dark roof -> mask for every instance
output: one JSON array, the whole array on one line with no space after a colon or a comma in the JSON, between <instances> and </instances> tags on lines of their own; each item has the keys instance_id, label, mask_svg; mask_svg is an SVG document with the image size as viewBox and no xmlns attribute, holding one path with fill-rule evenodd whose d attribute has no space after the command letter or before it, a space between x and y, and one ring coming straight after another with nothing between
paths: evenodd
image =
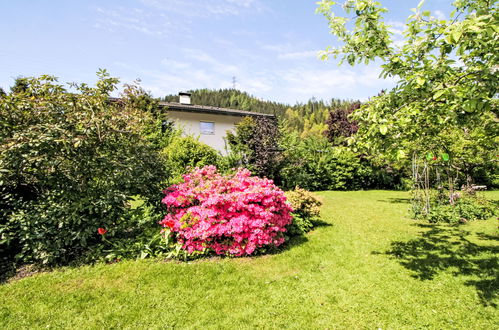
<instances>
[{"instance_id":1,"label":"dark roof","mask_svg":"<svg viewBox=\"0 0 499 330\"><path fill-rule=\"evenodd\" d=\"M176 111L180 111L200 113L207 113L224 115L241 116L254 116L271 117L275 117L274 115L248 111L234 109L214 107L210 106L197 105L176 103L174 102L159 102L160 106L168 108L168 110Z\"/></svg>"}]
</instances>

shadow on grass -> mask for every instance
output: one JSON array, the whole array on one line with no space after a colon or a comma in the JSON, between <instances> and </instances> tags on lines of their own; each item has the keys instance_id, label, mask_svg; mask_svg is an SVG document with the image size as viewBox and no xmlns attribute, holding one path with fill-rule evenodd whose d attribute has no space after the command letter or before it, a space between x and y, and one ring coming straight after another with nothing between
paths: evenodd
<instances>
[{"instance_id":1,"label":"shadow on grass","mask_svg":"<svg viewBox=\"0 0 499 330\"><path fill-rule=\"evenodd\" d=\"M7 282L10 278L16 274L16 270L14 262L12 262L8 260L1 260L0 258L0 284L3 284Z\"/></svg>"},{"instance_id":2,"label":"shadow on grass","mask_svg":"<svg viewBox=\"0 0 499 330\"><path fill-rule=\"evenodd\" d=\"M315 228L324 227L328 227L333 226L333 224L320 220L314 220L313 223L314 229L311 230L314 230Z\"/></svg>"},{"instance_id":3,"label":"shadow on grass","mask_svg":"<svg viewBox=\"0 0 499 330\"><path fill-rule=\"evenodd\" d=\"M411 199L409 198L387 198L389 199L379 200L377 201L380 202L384 202L394 204L407 204L411 203Z\"/></svg>"},{"instance_id":4,"label":"shadow on grass","mask_svg":"<svg viewBox=\"0 0 499 330\"><path fill-rule=\"evenodd\" d=\"M499 247L490 245L485 242L478 243L472 242L467 238L471 233L458 226L442 225L418 224L417 226L427 229L419 238L404 242L398 241L391 243L391 249L381 254L386 254L396 259L405 267L414 272L413 277L422 280L431 280L441 272L447 271L456 276L464 276L473 278L466 281L465 285L475 287L483 305L498 307L494 301L497 297L499 288L499 270L498 257ZM477 236L483 241L495 241L499 238L479 232Z\"/></svg>"},{"instance_id":5,"label":"shadow on grass","mask_svg":"<svg viewBox=\"0 0 499 330\"><path fill-rule=\"evenodd\" d=\"M301 245L308 242L310 240L305 236L307 235L299 235L301 236L297 236L291 237L285 246L279 252L290 250L293 248Z\"/></svg>"},{"instance_id":6,"label":"shadow on grass","mask_svg":"<svg viewBox=\"0 0 499 330\"><path fill-rule=\"evenodd\" d=\"M321 227L328 227L333 226L333 224L320 220L313 220L313 228L310 232L299 235L297 235L290 237L286 244L280 246L280 247L269 249L271 250L266 251L262 254L269 254L273 255L282 253L290 250L303 244L308 242L309 240L307 236L308 234L313 232Z\"/></svg>"}]
</instances>

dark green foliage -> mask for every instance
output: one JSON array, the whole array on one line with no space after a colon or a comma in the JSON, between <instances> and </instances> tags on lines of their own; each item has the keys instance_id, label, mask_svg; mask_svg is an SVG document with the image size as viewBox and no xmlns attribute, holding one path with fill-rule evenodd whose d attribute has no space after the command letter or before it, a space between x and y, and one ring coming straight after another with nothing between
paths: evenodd
<instances>
[{"instance_id":1,"label":"dark green foliage","mask_svg":"<svg viewBox=\"0 0 499 330\"><path fill-rule=\"evenodd\" d=\"M122 105L126 104L129 108L137 109L146 113L154 123L143 126L143 135L152 145L156 150L160 150L169 145L172 141L172 139L178 135L174 128L174 124L168 116L168 115L159 105L159 100L155 99L139 85L140 81L136 81L134 84L125 84L123 94L127 97L116 101Z\"/></svg>"},{"instance_id":2,"label":"dark green foliage","mask_svg":"<svg viewBox=\"0 0 499 330\"><path fill-rule=\"evenodd\" d=\"M0 247L2 255L8 255L22 262L66 263L83 254L93 246L100 243L101 238L97 233L97 228L101 227L118 232L127 231L134 226L129 202L135 194L142 196L147 204L159 204L162 185L167 176L164 162L151 137L144 135L158 128L158 121L150 112L137 108L137 95L133 93L125 94L120 102L109 102L109 95L115 88L117 80L109 77L105 71L101 71L95 88L84 85L72 85L79 93L70 93L51 76L43 76L39 78L23 78L27 89L14 92L0 100Z\"/></svg>"},{"instance_id":3,"label":"dark green foliage","mask_svg":"<svg viewBox=\"0 0 499 330\"><path fill-rule=\"evenodd\" d=\"M283 129L287 132L298 132L302 138L312 135L318 136L323 134L327 129L327 123L331 109L336 109L348 107L353 102L336 99L332 99L328 102L327 102L313 98L306 103L298 103L291 107L287 108L283 116L279 118L282 122Z\"/></svg>"},{"instance_id":4,"label":"dark green foliage","mask_svg":"<svg viewBox=\"0 0 499 330\"><path fill-rule=\"evenodd\" d=\"M322 203L319 199L310 192L297 187L294 190L285 192L287 200L291 205L293 209L292 215L293 217L293 222L287 228L287 235L292 236L304 234L311 230L320 217L320 207Z\"/></svg>"},{"instance_id":5,"label":"dark green foliage","mask_svg":"<svg viewBox=\"0 0 499 330\"><path fill-rule=\"evenodd\" d=\"M189 168L202 167L208 165L213 165L218 166L221 160L221 157L217 151L211 147L199 141L195 138L191 136L184 137L176 136L172 141L163 151L166 156L168 167L172 175L170 179L173 182L179 181L182 175L188 172Z\"/></svg>"},{"instance_id":6,"label":"dark green foliage","mask_svg":"<svg viewBox=\"0 0 499 330\"><path fill-rule=\"evenodd\" d=\"M0 88L0 98L4 97L5 95L6 97L6 94L3 88L1 86Z\"/></svg>"},{"instance_id":7,"label":"dark green foliage","mask_svg":"<svg viewBox=\"0 0 499 330\"><path fill-rule=\"evenodd\" d=\"M262 177L267 177L276 180L279 178L280 153L279 144L279 130L275 119L267 117L246 117L237 125L234 133L229 131L227 134L227 142L233 155L235 155L234 159L239 161L241 164L234 164L248 168L256 175Z\"/></svg>"},{"instance_id":8,"label":"dark green foliage","mask_svg":"<svg viewBox=\"0 0 499 330\"><path fill-rule=\"evenodd\" d=\"M400 182L400 174L396 171L391 171L364 158L345 147L333 147L325 137L320 137L311 136L302 140L295 134L289 134L284 137L282 146L285 149L281 172L282 184L285 190L297 186L313 191L322 190L349 190L375 188L388 188L397 186Z\"/></svg>"},{"instance_id":9,"label":"dark green foliage","mask_svg":"<svg viewBox=\"0 0 499 330\"><path fill-rule=\"evenodd\" d=\"M21 77L17 77L15 80L14 84L11 88L11 93L24 93L29 92L29 78Z\"/></svg>"},{"instance_id":10,"label":"dark green foliage","mask_svg":"<svg viewBox=\"0 0 499 330\"><path fill-rule=\"evenodd\" d=\"M158 222L161 216L153 206L142 205L142 201L133 201L139 206L132 206L132 209L125 215L126 221L129 225L124 231L117 228L112 228L105 234L100 237L99 244L93 245L78 261L81 263L93 262L99 260L109 262L114 262L129 258L145 258L158 256L169 251L170 247L165 243L165 238L158 229Z\"/></svg>"}]
</instances>

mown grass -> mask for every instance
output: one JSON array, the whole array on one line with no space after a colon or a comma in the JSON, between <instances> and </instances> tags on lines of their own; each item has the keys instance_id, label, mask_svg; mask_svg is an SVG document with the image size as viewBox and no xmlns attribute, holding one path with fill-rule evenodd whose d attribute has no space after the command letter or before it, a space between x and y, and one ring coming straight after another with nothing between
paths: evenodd
<instances>
[{"instance_id":1,"label":"mown grass","mask_svg":"<svg viewBox=\"0 0 499 330\"><path fill-rule=\"evenodd\" d=\"M192 262L126 261L110 265L101 264L76 268L65 268L13 282L0 286L0 329L37 328L76 328L80 329L121 328L288 328L296 329L337 328L433 328L494 329L499 324L498 303L498 242L497 220L478 221L458 226L432 225L407 218L409 194L402 192L367 191L363 192L321 192L324 202L322 212L324 223L304 238L294 240L289 248L278 254L252 258L214 259ZM499 199L499 193L493 191L489 196Z\"/></svg>"}]
</instances>

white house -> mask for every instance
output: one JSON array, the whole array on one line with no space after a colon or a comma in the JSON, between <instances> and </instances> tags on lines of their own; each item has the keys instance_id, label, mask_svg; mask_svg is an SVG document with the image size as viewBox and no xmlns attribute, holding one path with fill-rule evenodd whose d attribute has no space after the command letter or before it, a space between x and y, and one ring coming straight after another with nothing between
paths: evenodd
<instances>
[{"instance_id":1,"label":"white house","mask_svg":"<svg viewBox=\"0 0 499 330\"><path fill-rule=\"evenodd\" d=\"M224 108L196 105L190 104L190 93L179 93L179 103L173 102L160 102L160 105L165 108L170 118L183 130L186 135L191 135L198 136L200 141L210 146L224 154L226 153L225 137L228 130L233 130L236 124L240 122L244 117L249 116L257 117L260 116L273 118L274 115Z\"/></svg>"}]
</instances>

